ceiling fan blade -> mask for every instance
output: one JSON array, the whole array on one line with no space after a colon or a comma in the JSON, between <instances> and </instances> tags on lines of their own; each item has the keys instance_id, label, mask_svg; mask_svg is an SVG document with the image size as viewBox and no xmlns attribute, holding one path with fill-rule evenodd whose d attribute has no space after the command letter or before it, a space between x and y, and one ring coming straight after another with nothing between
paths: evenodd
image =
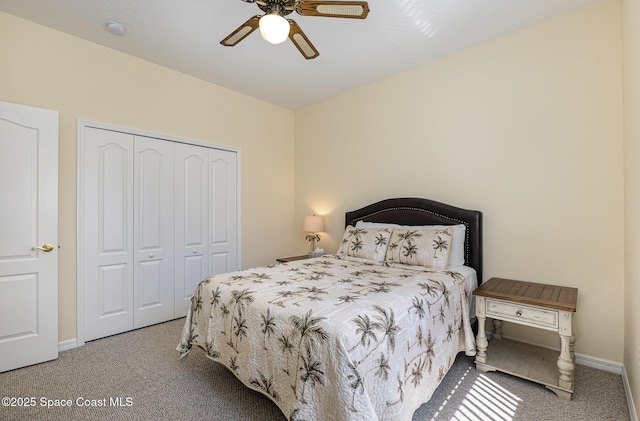
<instances>
[{"instance_id":1,"label":"ceiling fan blade","mask_svg":"<svg viewBox=\"0 0 640 421\"><path fill-rule=\"evenodd\" d=\"M311 0L298 3L296 10L299 14L307 16L318 16L344 18L365 19L367 16L370 10L366 1L335 1Z\"/></svg>"},{"instance_id":2,"label":"ceiling fan blade","mask_svg":"<svg viewBox=\"0 0 640 421\"><path fill-rule=\"evenodd\" d=\"M249 35L256 29L259 27L259 21L262 16L256 15L251 18L244 23L220 42L223 46L234 46L237 44Z\"/></svg>"},{"instance_id":3,"label":"ceiling fan blade","mask_svg":"<svg viewBox=\"0 0 640 421\"><path fill-rule=\"evenodd\" d=\"M319 56L319 52L317 50L306 36L299 26L295 21L291 19L287 19L290 24L289 38L307 60L315 58Z\"/></svg>"}]
</instances>

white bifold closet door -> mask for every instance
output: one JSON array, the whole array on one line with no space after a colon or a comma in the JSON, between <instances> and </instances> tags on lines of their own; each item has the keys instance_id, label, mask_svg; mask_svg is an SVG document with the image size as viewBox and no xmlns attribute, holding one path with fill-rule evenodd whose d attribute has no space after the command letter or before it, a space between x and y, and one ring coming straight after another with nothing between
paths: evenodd
<instances>
[{"instance_id":1,"label":"white bifold closet door","mask_svg":"<svg viewBox=\"0 0 640 421\"><path fill-rule=\"evenodd\" d=\"M175 304L176 314L180 316L186 315L192 294L199 282L208 276L209 259L208 250L209 235L208 228L208 205L209 189L208 166L208 150L197 146L182 144L176 144L176 204L175 208L176 224L184 228L176 230L175 245Z\"/></svg>"},{"instance_id":2,"label":"white bifold closet door","mask_svg":"<svg viewBox=\"0 0 640 421\"><path fill-rule=\"evenodd\" d=\"M174 315L173 292L174 288L173 257L174 233L174 187L174 144L134 135L91 128L91 135L86 138L84 163L87 170L84 174L84 215L85 303L86 341L172 319Z\"/></svg>"},{"instance_id":3,"label":"white bifold closet door","mask_svg":"<svg viewBox=\"0 0 640 421\"><path fill-rule=\"evenodd\" d=\"M134 328L138 328L174 318L174 143L144 137L134 136L134 185L133 198L135 219L133 240L134 254L133 300L134 306Z\"/></svg>"},{"instance_id":4,"label":"white bifold closet door","mask_svg":"<svg viewBox=\"0 0 640 421\"><path fill-rule=\"evenodd\" d=\"M237 204L236 153L217 149L209 149L187 144L176 144L175 149L176 190L175 211L176 228L175 245L175 305L176 317L186 316L192 294L199 282L209 276L228 272L238 268L236 247L237 243Z\"/></svg>"},{"instance_id":5,"label":"white bifold closet door","mask_svg":"<svg viewBox=\"0 0 640 421\"><path fill-rule=\"evenodd\" d=\"M82 270L81 276L84 283L84 292L83 296L84 314L85 340L90 340L133 329L133 276L134 272L133 233L133 164L134 156L132 135L90 128L86 128L83 159L84 172L80 175L83 187L81 205Z\"/></svg>"},{"instance_id":6,"label":"white bifold closet door","mask_svg":"<svg viewBox=\"0 0 640 421\"><path fill-rule=\"evenodd\" d=\"M90 340L169 320L186 315L192 293L199 282L208 276L237 269L237 154L233 152L91 127L84 127L81 168L81 204L79 265L83 284L84 340Z\"/></svg>"},{"instance_id":7,"label":"white bifold closet door","mask_svg":"<svg viewBox=\"0 0 640 421\"><path fill-rule=\"evenodd\" d=\"M209 207L211 211L209 215L209 254L210 258L209 269L209 274L213 275L230 272L238 267L237 245L238 241L237 218L237 184L236 153L217 149L210 149L208 154L209 162Z\"/></svg>"}]
</instances>

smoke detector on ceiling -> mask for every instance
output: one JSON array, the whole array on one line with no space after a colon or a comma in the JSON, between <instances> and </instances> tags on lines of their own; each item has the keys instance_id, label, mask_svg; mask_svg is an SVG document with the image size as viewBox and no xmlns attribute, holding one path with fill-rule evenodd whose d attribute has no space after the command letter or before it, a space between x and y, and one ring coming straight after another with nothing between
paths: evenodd
<instances>
[{"instance_id":1,"label":"smoke detector on ceiling","mask_svg":"<svg viewBox=\"0 0 640 421\"><path fill-rule=\"evenodd\" d=\"M107 24L107 28L108 32L114 35L120 36L124 36L126 31L126 29L123 24L120 23L115 21L109 21Z\"/></svg>"}]
</instances>

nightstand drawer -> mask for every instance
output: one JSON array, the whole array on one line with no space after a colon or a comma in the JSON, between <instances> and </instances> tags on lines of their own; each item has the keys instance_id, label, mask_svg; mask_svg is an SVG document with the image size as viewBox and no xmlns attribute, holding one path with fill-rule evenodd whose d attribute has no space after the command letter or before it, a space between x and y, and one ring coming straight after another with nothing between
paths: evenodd
<instances>
[{"instance_id":1,"label":"nightstand drawer","mask_svg":"<svg viewBox=\"0 0 640 421\"><path fill-rule=\"evenodd\" d=\"M531 307L526 305L519 304L490 299L486 299L486 316L497 318L501 320L510 321L553 330L557 330L559 325L558 316L557 311Z\"/></svg>"}]
</instances>

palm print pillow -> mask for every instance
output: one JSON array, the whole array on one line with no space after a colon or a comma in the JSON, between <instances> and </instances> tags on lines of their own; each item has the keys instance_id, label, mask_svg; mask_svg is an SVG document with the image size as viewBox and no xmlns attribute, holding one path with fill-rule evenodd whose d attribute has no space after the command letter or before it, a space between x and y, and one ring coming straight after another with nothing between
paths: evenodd
<instances>
[{"instance_id":1,"label":"palm print pillow","mask_svg":"<svg viewBox=\"0 0 640 421\"><path fill-rule=\"evenodd\" d=\"M386 263L399 263L439 269L445 269L448 265L453 235L453 228L449 227L445 229L423 229L419 230L403 229L394 229L388 244L385 260Z\"/></svg>"},{"instance_id":2,"label":"palm print pillow","mask_svg":"<svg viewBox=\"0 0 640 421\"><path fill-rule=\"evenodd\" d=\"M374 228L360 229L349 225L345 230L342 241L339 247L337 254L344 257L354 257L378 263L382 263L384 261L388 243L392 230L387 228Z\"/></svg>"}]
</instances>

